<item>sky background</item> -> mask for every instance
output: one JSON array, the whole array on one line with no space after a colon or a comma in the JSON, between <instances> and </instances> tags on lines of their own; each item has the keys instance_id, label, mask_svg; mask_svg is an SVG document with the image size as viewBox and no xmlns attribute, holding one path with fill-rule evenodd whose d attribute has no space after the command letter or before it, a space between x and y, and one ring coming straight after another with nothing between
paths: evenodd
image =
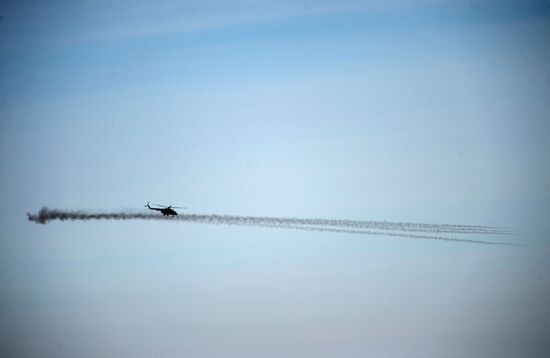
<instances>
[{"instance_id":1,"label":"sky background","mask_svg":"<svg viewBox=\"0 0 550 358\"><path fill-rule=\"evenodd\" d=\"M550 355L550 40L550 1L391 0L387 1L121 1L0 1L0 253L0 333L2 356L25 357L362 357L366 355L389 357L546 357ZM501 226L517 231L517 235L490 237L494 241L523 243L523 248L343 234L158 222L55 222L43 226L28 222L25 215L43 207L100 211L141 210L147 201L186 206L189 212L273 216L313 217Z\"/></svg>"}]
</instances>

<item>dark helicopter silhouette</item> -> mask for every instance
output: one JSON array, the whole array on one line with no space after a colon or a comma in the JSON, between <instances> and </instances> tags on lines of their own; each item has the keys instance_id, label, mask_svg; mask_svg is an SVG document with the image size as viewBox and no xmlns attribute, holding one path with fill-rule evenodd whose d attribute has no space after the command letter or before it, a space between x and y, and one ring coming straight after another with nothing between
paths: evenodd
<instances>
[{"instance_id":1,"label":"dark helicopter silhouette","mask_svg":"<svg viewBox=\"0 0 550 358\"><path fill-rule=\"evenodd\" d=\"M176 208L187 209L184 207L180 207L166 206L158 204L152 204L156 206L160 206L163 208L158 208L150 207L149 202L144 206L152 210L159 211L165 216L175 216L179 214L174 210L171 208Z\"/></svg>"}]
</instances>

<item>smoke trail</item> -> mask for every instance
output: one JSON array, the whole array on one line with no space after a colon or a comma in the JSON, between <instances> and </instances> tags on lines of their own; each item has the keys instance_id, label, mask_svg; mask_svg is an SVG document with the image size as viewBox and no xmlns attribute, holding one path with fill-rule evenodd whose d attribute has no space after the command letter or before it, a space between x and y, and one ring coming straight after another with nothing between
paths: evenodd
<instances>
[{"instance_id":1,"label":"smoke trail","mask_svg":"<svg viewBox=\"0 0 550 358\"><path fill-rule=\"evenodd\" d=\"M411 223L406 223L379 221L341 220L329 219L307 218L266 217L208 214L184 214L168 219L173 220L214 224L219 222L225 224L243 224L264 223L294 225L324 226L357 229L368 229L411 232L448 233L457 234L510 234L510 232L503 229L485 226L439 224ZM133 219L147 219L152 220L167 219L156 214L150 213L129 213L125 212L103 213L88 213L81 211L72 211L52 210L45 207L36 214L28 214L29 220L43 224L52 220L83 220L106 219L122 220Z\"/></svg>"},{"instance_id":2,"label":"smoke trail","mask_svg":"<svg viewBox=\"0 0 550 358\"><path fill-rule=\"evenodd\" d=\"M228 215L220 215L212 214L208 215L202 214L185 214L178 217L177 220L197 222L216 223L218 220L224 223L231 222L245 222L249 223L258 222L267 222L275 224L304 225L317 226L342 227L354 229L369 229L412 232L425 232L442 233L465 234L510 234L511 232L498 228L494 228L485 226L428 224L418 223L401 223L382 221L337 220L333 219L303 218L289 218L242 216Z\"/></svg>"},{"instance_id":3,"label":"smoke trail","mask_svg":"<svg viewBox=\"0 0 550 358\"><path fill-rule=\"evenodd\" d=\"M284 228L308 231L333 232L338 233L374 235L405 238L438 240L455 242L472 243L492 245L513 246L524 246L514 243L502 243L479 240L464 239L445 237L426 235L411 234L379 231L363 230L344 229L321 227L317 227L294 225L283 225L279 226L261 225L264 227L272 227L286 229Z\"/></svg>"},{"instance_id":4,"label":"smoke trail","mask_svg":"<svg viewBox=\"0 0 550 358\"><path fill-rule=\"evenodd\" d=\"M502 234L507 233L499 228L492 228L484 226L449 225L407 223L398 223L374 221L365 221L343 220L264 217L207 214L183 214L176 217L167 217L151 213L130 213L124 212L102 213L89 213L81 211L52 210L44 207L36 214L28 214L28 220L43 224L53 220L72 220L129 220L133 219L178 221L194 223L231 225L282 228L300 230L389 236L422 239L428 239L463 242L486 244L501 244L493 242L443 237L437 236L415 234L415 232L451 233L460 234L468 233L489 234Z\"/></svg>"}]
</instances>

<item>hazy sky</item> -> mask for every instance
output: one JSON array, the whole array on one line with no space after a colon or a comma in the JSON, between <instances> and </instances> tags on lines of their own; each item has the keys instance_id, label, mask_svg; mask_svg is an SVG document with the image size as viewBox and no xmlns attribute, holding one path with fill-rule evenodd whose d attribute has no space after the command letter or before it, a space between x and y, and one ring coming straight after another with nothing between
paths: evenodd
<instances>
[{"instance_id":1,"label":"hazy sky","mask_svg":"<svg viewBox=\"0 0 550 358\"><path fill-rule=\"evenodd\" d=\"M362 357L369 355L388 357L547 357L550 353L550 220L550 1L411 1L138 1L96 1L4 2L0 3L0 214L0 291L1 349L20 357ZM536 247L514 248L369 236L155 222L56 222L42 226L28 222L24 214L44 207L91 210L140 210L147 201L186 206L189 212L401 221L502 226L519 232L511 237L491 237L493 241L525 243Z\"/></svg>"}]
</instances>

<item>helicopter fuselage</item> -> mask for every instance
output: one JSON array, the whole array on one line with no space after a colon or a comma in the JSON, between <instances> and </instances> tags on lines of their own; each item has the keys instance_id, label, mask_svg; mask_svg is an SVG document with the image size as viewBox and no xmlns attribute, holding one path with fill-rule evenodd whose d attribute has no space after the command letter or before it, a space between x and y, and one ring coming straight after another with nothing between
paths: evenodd
<instances>
[{"instance_id":1,"label":"helicopter fuselage","mask_svg":"<svg viewBox=\"0 0 550 358\"><path fill-rule=\"evenodd\" d=\"M161 212L164 216L174 216L178 215L176 211L172 209L172 207L171 206L163 208L155 208L150 206L148 202L145 206L151 210L157 211Z\"/></svg>"},{"instance_id":2,"label":"helicopter fuselage","mask_svg":"<svg viewBox=\"0 0 550 358\"><path fill-rule=\"evenodd\" d=\"M165 208L158 210L165 216L174 216L178 215L176 211L170 208Z\"/></svg>"}]
</instances>

